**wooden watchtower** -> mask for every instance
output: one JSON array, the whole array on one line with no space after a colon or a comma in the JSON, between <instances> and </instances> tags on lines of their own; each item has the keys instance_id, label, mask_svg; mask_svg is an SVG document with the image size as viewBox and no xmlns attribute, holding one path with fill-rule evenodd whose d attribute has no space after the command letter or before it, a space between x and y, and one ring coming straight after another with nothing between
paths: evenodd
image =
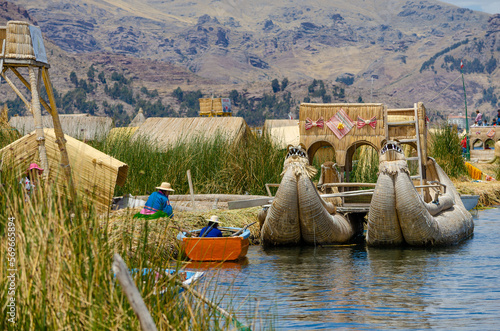
<instances>
[{"instance_id":1,"label":"wooden watchtower","mask_svg":"<svg viewBox=\"0 0 500 331\"><path fill-rule=\"evenodd\" d=\"M2 50L0 57L0 75L14 91L24 103L34 118L41 166L45 169L44 177L48 178L49 167L45 145L45 140L42 122L41 104L52 117L54 129L61 157L60 164L68 182L72 198L74 198L74 189L72 183L71 169L66 148L66 143L60 122L48 69L50 68L47 57L40 28L32 25L27 22L17 21L10 21L4 26L0 26L0 43ZM8 73L14 75L27 88L28 92L26 97L9 77ZM48 102L43 99L40 94L43 85L48 97Z\"/></svg>"}]
</instances>

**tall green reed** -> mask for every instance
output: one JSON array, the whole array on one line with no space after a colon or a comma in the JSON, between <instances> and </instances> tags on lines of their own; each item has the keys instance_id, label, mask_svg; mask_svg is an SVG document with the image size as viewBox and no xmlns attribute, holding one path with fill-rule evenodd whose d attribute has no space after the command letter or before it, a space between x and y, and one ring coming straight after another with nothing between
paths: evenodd
<instances>
[{"instance_id":1,"label":"tall green reed","mask_svg":"<svg viewBox=\"0 0 500 331\"><path fill-rule=\"evenodd\" d=\"M428 146L428 154L433 157L436 161L443 169L447 175L453 178L456 178L467 175L467 171L462 154L462 149L460 145L460 139L456 130L447 125L441 125L435 133L430 133L430 140Z\"/></svg>"},{"instance_id":2,"label":"tall green reed","mask_svg":"<svg viewBox=\"0 0 500 331\"><path fill-rule=\"evenodd\" d=\"M27 202L19 185L19 175L7 169L4 174L0 197L0 243L2 254L0 258L0 304L5 308L9 299L8 292L10 283L7 276L15 273L15 284L16 324L10 323L6 317L6 310L2 309L0 328L7 330L34 330L87 329L98 330L139 329L139 323L120 286L116 284L112 271L112 256L116 251L122 256L130 268L150 268L160 270L166 267L180 268L181 262L168 254L163 243L173 230L169 225L170 220L162 220L138 222L129 218L124 221L135 227L140 227L143 237L136 241L125 230L120 241L109 237L110 220L93 213L91 209L85 209L82 201L68 201L68 195L57 191L56 187L40 183L36 192ZM135 281L159 329L168 330L189 330L227 329L231 326L219 317L215 318L214 312L190 296L178 293L179 288L173 278L163 277L156 285L156 289L168 288L164 295L155 294L154 275L143 277L136 273ZM10 265L6 249L8 243L7 224L9 216L15 220L15 266ZM154 231L154 241L150 235Z\"/></svg>"},{"instance_id":3,"label":"tall green reed","mask_svg":"<svg viewBox=\"0 0 500 331\"><path fill-rule=\"evenodd\" d=\"M175 194L185 194L189 192L186 170L191 171L195 193L258 194L266 194L265 183L279 183L286 151L278 149L269 138L250 135L243 140L236 142L228 142L222 134L217 134L209 138L201 135L188 140L182 138L170 146L162 146L155 142L143 137L133 139L131 135L124 134L105 141L91 142L94 147L128 164L129 170L126 184L123 188L118 187L115 194L119 195L127 193L138 195L154 191L156 186L165 181L170 182L175 190Z\"/></svg>"}]
</instances>

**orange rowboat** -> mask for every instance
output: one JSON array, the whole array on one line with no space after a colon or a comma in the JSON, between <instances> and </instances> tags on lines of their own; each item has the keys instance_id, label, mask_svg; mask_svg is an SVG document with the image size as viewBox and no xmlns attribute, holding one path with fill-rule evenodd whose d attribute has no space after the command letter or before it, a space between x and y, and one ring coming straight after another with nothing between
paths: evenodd
<instances>
[{"instance_id":1,"label":"orange rowboat","mask_svg":"<svg viewBox=\"0 0 500 331\"><path fill-rule=\"evenodd\" d=\"M182 249L187 257L193 261L232 261L240 259L246 256L248 250L250 231L246 229L226 227L225 229L236 233L240 232L239 236L212 238L214 237L204 238L188 236L188 234L193 235L200 232L200 230L195 230L187 232L182 232L176 237L181 243Z\"/></svg>"}]
</instances>

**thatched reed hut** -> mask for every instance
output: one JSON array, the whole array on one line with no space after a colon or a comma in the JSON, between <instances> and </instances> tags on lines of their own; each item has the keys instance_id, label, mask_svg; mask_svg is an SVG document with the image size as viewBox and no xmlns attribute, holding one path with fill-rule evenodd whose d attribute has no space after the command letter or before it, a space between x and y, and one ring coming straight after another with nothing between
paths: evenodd
<instances>
[{"instance_id":1,"label":"thatched reed hut","mask_svg":"<svg viewBox=\"0 0 500 331\"><path fill-rule=\"evenodd\" d=\"M167 148L181 141L187 141L199 137L209 138L218 135L222 135L230 143L237 142L244 138L251 133L250 128L242 117L195 117L193 118L148 118L139 128L135 133L133 138L142 137L158 143L162 147Z\"/></svg>"},{"instance_id":2,"label":"thatched reed hut","mask_svg":"<svg viewBox=\"0 0 500 331\"><path fill-rule=\"evenodd\" d=\"M146 118L144 114L143 115L143 110L141 107L138 112L134 118L128 126L129 127L138 127L142 125L146 120Z\"/></svg>"},{"instance_id":3,"label":"thatched reed hut","mask_svg":"<svg viewBox=\"0 0 500 331\"><path fill-rule=\"evenodd\" d=\"M73 170L73 181L78 196L86 203L91 202L99 213L107 212L112 202L114 191L116 185L124 185L128 171L128 165L110 156L105 154L82 142L65 134L66 146L71 166ZM19 176L25 172L31 162L39 162L37 135L33 131L0 150L0 156L3 162L3 170L9 169ZM46 128L44 131L46 148L49 167L49 181L56 183L58 190L62 194L66 193L65 187L67 183L59 165L61 157L54 130Z\"/></svg>"},{"instance_id":4,"label":"thatched reed hut","mask_svg":"<svg viewBox=\"0 0 500 331\"><path fill-rule=\"evenodd\" d=\"M266 135L277 145L283 148L285 148L289 145L297 146L300 142L299 120L288 120L284 119L274 120L269 120L269 119L265 121L264 126L262 130L264 135Z\"/></svg>"},{"instance_id":5,"label":"thatched reed hut","mask_svg":"<svg viewBox=\"0 0 500 331\"><path fill-rule=\"evenodd\" d=\"M97 140L103 140L107 136L113 125L112 119L108 117L103 117L91 116L88 114L64 114L59 116L62 128L64 133L74 138L86 141ZM27 134L35 130L35 125L33 116L16 116L11 118L9 122L11 126L15 128L23 135ZM44 128L53 128L52 116L42 116L42 124Z\"/></svg>"}]
</instances>

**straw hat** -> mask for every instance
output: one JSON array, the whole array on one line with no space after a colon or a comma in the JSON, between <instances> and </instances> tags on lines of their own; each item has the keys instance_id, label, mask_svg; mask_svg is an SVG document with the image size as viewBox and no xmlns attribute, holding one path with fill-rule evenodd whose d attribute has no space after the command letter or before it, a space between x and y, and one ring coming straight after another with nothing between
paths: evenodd
<instances>
[{"instance_id":1,"label":"straw hat","mask_svg":"<svg viewBox=\"0 0 500 331\"><path fill-rule=\"evenodd\" d=\"M214 215L213 214L209 220L206 220L213 223L215 223L219 224L220 222L218 218L218 216Z\"/></svg>"},{"instance_id":2,"label":"straw hat","mask_svg":"<svg viewBox=\"0 0 500 331\"><path fill-rule=\"evenodd\" d=\"M37 163L31 163L29 166L28 170L26 171L28 172L34 169L41 171L45 170L41 168L40 168Z\"/></svg>"},{"instance_id":3,"label":"straw hat","mask_svg":"<svg viewBox=\"0 0 500 331\"><path fill-rule=\"evenodd\" d=\"M175 191L173 190L170 183L166 182L162 182L162 184L158 187L156 187L156 189L161 190L173 192Z\"/></svg>"}]
</instances>

